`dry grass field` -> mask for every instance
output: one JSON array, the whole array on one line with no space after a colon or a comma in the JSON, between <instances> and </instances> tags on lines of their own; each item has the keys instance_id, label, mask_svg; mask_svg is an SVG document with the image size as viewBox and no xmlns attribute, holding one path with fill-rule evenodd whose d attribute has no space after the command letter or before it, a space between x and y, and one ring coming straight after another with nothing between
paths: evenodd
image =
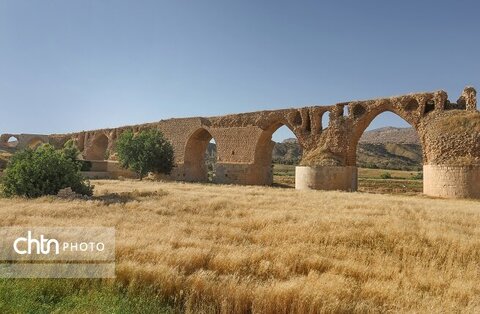
<instances>
[{"instance_id":1,"label":"dry grass field","mask_svg":"<svg viewBox=\"0 0 480 314\"><path fill-rule=\"evenodd\" d=\"M165 300L175 309L188 312L257 313L386 312L480 312L480 202L464 200L444 200L413 196L311 191L265 187L253 187L200 184L95 180L96 196L90 200L69 200L47 197L34 200L16 199L0 199L1 226L116 226L117 282L130 291L147 288Z\"/></svg>"}]
</instances>

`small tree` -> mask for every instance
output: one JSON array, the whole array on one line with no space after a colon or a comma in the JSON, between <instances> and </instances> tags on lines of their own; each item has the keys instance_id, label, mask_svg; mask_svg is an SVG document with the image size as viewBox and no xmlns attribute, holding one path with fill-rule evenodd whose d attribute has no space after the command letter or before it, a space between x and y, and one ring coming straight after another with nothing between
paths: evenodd
<instances>
[{"instance_id":1,"label":"small tree","mask_svg":"<svg viewBox=\"0 0 480 314\"><path fill-rule=\"evenodd\" d=\"M74 162L78 165L80 171L90 171L92 166L91 162L86 160L80 159L81 155L81 153L77 146L75 141L73 139L69 139L64 145L62 151L63 156L68 159L72 160Z\"/></svg>"},{"instance_id":2,"label":"small tree","mask_svg":"<svg viewBox=\"0 0 480 314\"><path fill-rule=\"evenodd\" d=\"M423 180L423 172L418 172L414 175L412 175L412 179L415 180Z\"/></svg>"},{"instance_id":3,"label":"small tree","mask_svg":"<svg viewBox=\"0 0 480 314\"><path fill-rule=\"evenodd\" d=\"M172 145L166 140L161 132L155 129L150 129L142 131L136 135L130 130L121 134L116 144L116 149L119 161L122 167L136 172L139 176L140 180L150 172L169 174L173 168L174 156Z\"/></svg>"},{"instance_id":4,"label":"small tree","mask_svg":"<svg viewBox=\"0 0 480 314\"><path fill-rule=\"evenodd\" d=\"M6 196L23 196L32 198L47 195L56 195L61 189L69 187L75 192L84 195L92 195L93 187L84 179L79 171L78 164L69 158L67 158L62 150L55 150L54 147L48 144L44 144L33 150L31 148L15 153L9 162L2 178L3 188L3 194Z\"/></svg>"},{"instance_id":5,"label":"small tree","mask_svg":"<svg viewBox=\"0 0 480 314\"><path fill-rule=\"evenodd\" d=\"M381 179L392 179L392 176L389 172L385 172L380 175Z\"/></svg>"},{"instance_id":6,"label":"small tree","mask_svg":"<svg viewBox=\"0 0 480 314\"><path fill-rule=\"evenodd\" d=\"M64 144L62 151L63 156L68 159L73 161L78 164L81 165L81 164L78 159L80 152L75 143L76 142L71 139Z\"/></svg>"}]
</instances>

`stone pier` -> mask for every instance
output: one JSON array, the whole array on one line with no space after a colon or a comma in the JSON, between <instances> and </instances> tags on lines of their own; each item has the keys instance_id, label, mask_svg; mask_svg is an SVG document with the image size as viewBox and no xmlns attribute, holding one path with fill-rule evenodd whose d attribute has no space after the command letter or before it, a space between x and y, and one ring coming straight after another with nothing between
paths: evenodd
<instances>
[{"instance_id":1,"label":"stone pier","mask_svg":"<svg viewBox=\"0 0 480 314\"><path fill-rule=\"evenodd\" d=\"M423 165L423 180L424 194L435 197L450 198L480 198L480 166L456 166L434 165Z\"/></svg>"},{"instance_id":2,"label":"stone pier","mask_svg":"<svg viewBox=\"0 0 480 314\"><path fill-rule=\"evenodd\" d=\"M295 188L301 190L330 190L353 191L357 191L357 179L358 181L357 167L351 166L318 166L316 167L300 166L295 167Z\"/></svg>"}]
</instances>

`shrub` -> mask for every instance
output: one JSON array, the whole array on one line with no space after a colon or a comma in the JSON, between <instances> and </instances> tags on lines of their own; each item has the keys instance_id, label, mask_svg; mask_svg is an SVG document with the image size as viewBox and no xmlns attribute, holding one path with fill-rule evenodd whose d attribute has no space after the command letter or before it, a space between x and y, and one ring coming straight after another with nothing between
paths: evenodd
<instances>
[{"instance_id":1,"label":"shrub","mask_svg":"<svg viewBox=\"0 0 480 314\"><path fill-rule=\"evenodd\" d=\"M423 172L419 172L414 175L412 177L413 180L423 180Z\"/></svg>"},{"instance_id":2,"label":"shrub","mask_svg":"<svg viewBox=\"0 0 480 314\"><path fill-rule=\"evenodd\" d=\"M392 176L389 172L385 172L383 173L379 176L383 179L391 179L392 177Z\"/></svg>"},{"instance_id":3,"label":"shrub","mask_svg":"<svg viewBox=\"0 0 480 314\"><path fill-rule=\"evenodd\" d=\"M174 155L172 145L166 140L161 132L155 129L148 129L134 135L132 131L127 131L121 134L117 142L117 151L120 164L123 168L129 169L135 172L139 175L140 180L150 172L169 174L173 167Z\"/></svg>"},{"instance_id":4,"label":"shrub","mask_svg":"<svg viewBox=\"0 0 480 314\"><path fill-rule=\"evenodd\" d=\"M15 153L9 162L2 178L3 187L3 194L8 197L15 196L23 196L31 198L38 197L45 195L56 195L61 189L69 187L76 193L84 195L92 195L93 187L80 174L78 164L74 161L67 157L63 150L55 150L53 146L47 144L39 146L36 150L28 149Z\"/></svg>"},{"instance_id":5,"label":"shrub","mask_svg":"<svg viewBox=\"0 0 480 314\"><path fill-rule=\"evenodd\" d=\"M80 171L90 171L92 167L92 165L91 161L83 160L82 160L78 158L82 155L80 151L77 147L75 143L76 142L71 139L64 144L62 151L62 153L64 157L73 161L78 165Z\"/></svg>"},{"instance_id":6,"label":"shrub","mask_svg":"<svg viewBox=\"0 0 480 314\"><path fill-rule=\"evenodd\" d=\"M6 168L6 167L8 163L8 157L4 156L5 155L0 155L0 171Z\"/></svg>"},{"instance_id":7,"label":"shrub","mask_svg":"<svg viewBox=\"0 0 480 314\"><path fill-rule=\"evenodd\" d=\"M64 145L62 151L62 153L64 157L73 161L79 164L78 159L80 152L75 143L72 139L69 139Z\"/></svg>"}]
</instances>

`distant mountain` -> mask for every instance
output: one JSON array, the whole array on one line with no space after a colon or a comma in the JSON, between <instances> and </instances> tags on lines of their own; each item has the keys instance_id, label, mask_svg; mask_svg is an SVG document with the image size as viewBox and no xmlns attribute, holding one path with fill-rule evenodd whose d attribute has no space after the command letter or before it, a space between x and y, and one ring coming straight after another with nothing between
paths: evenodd
<instances>
[{"instance_id":1,"label":"distant mountain","mask_svg":"<svg viewBox=\"0 0 480 314\"><path fill-rule=\"evenodd\" d=\"M360 139L359 143L369 143L376 144L374 143L384 144L388 143L405 144L420 144L419 139L416 131L412 128L382 127L384 128L380 128L364 132L364 133Z\"/></svg>"},{"instance_id":2,"label":"distant mountain","mask_svg":"<svg viewBox=\"0 0 480 314\"><path fill-rule=\"evenodd\" d=\"M302 150L296 138L293 138L284 140L280 143L275 143L272 154L272 162L282 164L291 164L295 165L299 163L302 155Z\"/></svg>"},{"instance_id":3,"label":"distant mountain","mask_svg":"<svg viewBox=\"0 0 480 314\"><path fill-rule=\"evenodd\" d=\"M422 150L419 144L387 143L368 143L360 142L357 147L357 166L367 168L395 169L406 170L422 170Z\"/></svg>"},{"instance_id":4,"label":"distant mountain","mask_svg":"<svg viewBox=\"0 0 480 314\"><path fill-rule=\"evenodd\" d=\"M284 140L280 143L297 143L297 139L295 138L289 138Z\"/></svg>"},{"instance_id":5,"label":"distant mountain","mask_svg":"<svg viewBox=\"0 0 480 314\"><path fill-rule=\"evenodd\" d=\"M364 132L359 142L357 149L357 165L361 167L391 169L416 170L422 170L422 151L419 139L415 130L412 128L385 127Z\"/></svg>"}]
</instances>

